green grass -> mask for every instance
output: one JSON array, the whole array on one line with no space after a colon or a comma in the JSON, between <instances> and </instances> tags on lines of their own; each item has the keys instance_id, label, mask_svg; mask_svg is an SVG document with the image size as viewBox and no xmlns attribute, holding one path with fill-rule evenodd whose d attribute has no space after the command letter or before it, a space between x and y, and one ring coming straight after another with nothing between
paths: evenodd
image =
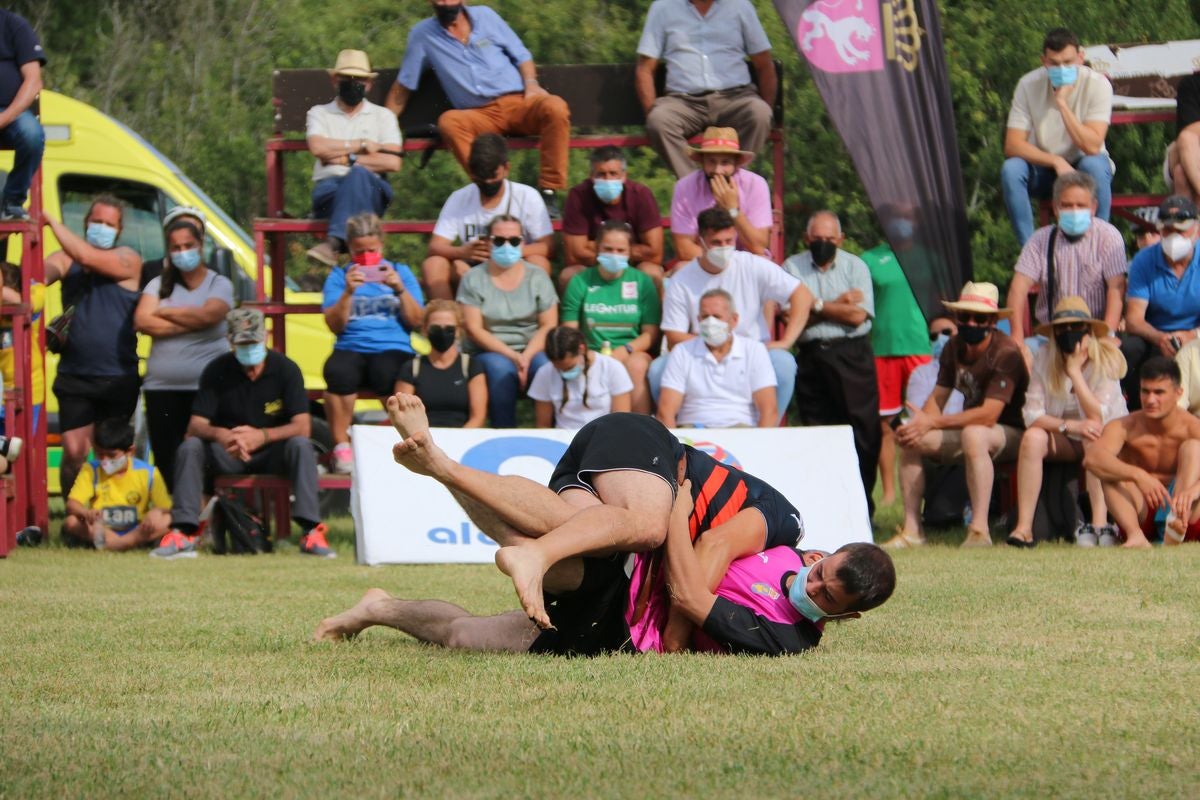
<instances>
[{"instance_id":1,"label":"green grass","mask_svg":"<svg viewBox=\"0 0 1200 800\"><path fill-rule=\"evenodd\" d=\"M789 658L616 656L585 660L440 652L390 630L372 629L353 643L312 645L305 641L320 618L348 607L371 585L404 597L446 597L482 614L512 609L515 599L505 577L486 566L355 566L346 523L333 536L342 558L332 563L301 557L293 547L273 555L156 563L141 553L116 555L48 548L17 552L0 569L0 797L318 797L764 797L1195 797L1200 789L1198 689L1200 685L1200 546L1140 553L1048 547L967 552L942 546L898 554L899 588L891 602L859 621L830 627L825 643L810 655Z\"/></svg>"}]
</instances>

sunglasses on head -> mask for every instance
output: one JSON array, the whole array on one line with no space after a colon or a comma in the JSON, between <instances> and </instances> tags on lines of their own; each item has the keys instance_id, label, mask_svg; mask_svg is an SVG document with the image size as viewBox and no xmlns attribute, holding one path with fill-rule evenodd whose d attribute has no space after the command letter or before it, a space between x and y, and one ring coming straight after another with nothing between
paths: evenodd
<instances>
[{"instance_id":1,"label":"sunglasses on head","mask_svg":"<svg viewBox=\"0 0 1200 800\"><path fill-rule=\"evenodd\" d=\"M995 315L986 313L972 313L960 312L956 315L959 325L970 324L981 326L985 326L990 324L994 321Z\"/></svg>"},{"instance_id":2,"label":"sunglasses on head","mask_svg":"<svg viewBox=\"0 0 1200 800\"><path fill-rule=\"evenodd\" d=\"M523 241L522 237L518 236L505 237L499 236L493 236L491 239L492 244L497 247L502 246L507 243L513 246L520 246Z\"/></svg>"},{"instance_id":3,"label":"sunglasses on head","mask_svg":"<svg viewBox=\"0 0 1200 800\"><path fill-rule=\"evenodd\" d=\"M939 336L945 334L948 338L954 335L953 329L947 328L929 332L929 339L931 342L936 341Z\"/></svg>"}]
</instances>

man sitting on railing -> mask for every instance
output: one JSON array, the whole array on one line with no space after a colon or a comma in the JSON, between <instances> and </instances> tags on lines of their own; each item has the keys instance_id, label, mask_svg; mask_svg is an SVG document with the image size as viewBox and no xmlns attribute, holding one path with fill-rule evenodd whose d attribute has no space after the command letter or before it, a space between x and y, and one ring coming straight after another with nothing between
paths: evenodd
<instances>
[{"instance_id":1,"label":"man sitting on railing","mask_svg":"<svg viewBox=\"0 0 1200 800\"><path fill-rule=\"evenodd\" d=\"M426 70L433 70L454 110L443 112L438 121L438 130L459 163L467 170L471 144L478 135L489 132L502 135L539 136L541 157L539 187L553 215L559 215L555 192L566 188L571 113L565 101L540 87L533 58L516 34L495 11L485 6L468 7L460 0L430 0L436 15L415 24L410 32L397 79L386 100L387 107L399 118Z\"/></svg>"},{"instance_id":2,"label":"man sitting on railing","mask_svg":"<svg viewBox=\"0 0 1200 800\"><path fill-rule=\"evenodd\" d=\"M306 137L309 150L316 159L313 171L314 188L312 194L313 212L316 217L329 219L327 240L308 251L310 257L328 266L334 266L345 249L345 223L348 218L360 213L383 214L392 199L392 190L384 175L401 169L401 137L397 119L383 108L364 99L377 72L371 71L367 53L357 50L343 50L338 55L334 68L328 71L338 96L331 102L309 108L306 122Z\"/></svg>"},{"instance_id":3,"label":"man sitting on railing","mask_svg":"<svg viewBox=\"0 0 1200 800\"><path fill-rule=\"evenodd\" d=\"M1174 194L1187 196L1195 202L1200 202L1200 71L1182 79L1177 90L1177 138L1168 148L1164 175L1169 190Z\"/></svg>"},{"instance_id":4,"label":"man sitting on railing","mask_svg":"<svg viewBox=\"0 0 1200 800\"><path fill-rule=\"evenodd\" d=\"M46 62L45 54L36 34L26 20L14 13L0 9L0 78L0 146L15 150L13 166L4 184L3 194L0 198L0 220L28 219L23 207L33 178L41 162L44 148L44 133L41 125L31 108L42 88L41 68Z\"/></svg>"}]
</instances>

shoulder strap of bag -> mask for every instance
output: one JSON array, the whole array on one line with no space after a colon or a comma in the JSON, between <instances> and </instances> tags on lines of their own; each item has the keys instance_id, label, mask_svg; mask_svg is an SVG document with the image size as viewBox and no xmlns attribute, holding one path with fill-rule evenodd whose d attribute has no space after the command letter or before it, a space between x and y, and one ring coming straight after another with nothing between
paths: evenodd
<instances>
[{"instance_id":1,"label":"shoulder strap of bag","mask_svg":"<svg viewBox=\"0 0 1200 800\"><path fill-rule=\"evenodd\" d=\"M1053 225L1048 239L1047 254L1046 311L1047 319L1042 322L1049 322L1052 317L1056 301L1055 252L1055 246L1059 230L1058 225Z\"/></svg>"},{"instance_id":2,"label":"shoulder strap of bag","mask_svg":"<svg viewBox=\"0 0 1200 800\"><path fill-rule=\"evenodd\" d=\"M423 357L418 354L413 360L413 369L412 374L414 382L415 383L420 371L421 362Z\"/></svg>"},{"instance_id":3,"label":"shoulder strap of bag","mask_svg":"<svg viewBox=\"0 0 1200 800\"><path fill-rule=\"evenodd\" d=\"M461 354L460 359L461 368L464 379L470 378L468 369L470 361L470 355L465 352Z\"/></svg>"}]
</instances>

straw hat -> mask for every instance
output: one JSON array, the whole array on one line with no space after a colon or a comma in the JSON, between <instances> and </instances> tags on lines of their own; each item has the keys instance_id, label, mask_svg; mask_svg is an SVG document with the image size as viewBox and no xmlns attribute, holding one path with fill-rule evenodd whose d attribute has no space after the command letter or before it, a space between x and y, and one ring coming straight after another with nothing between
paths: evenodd
<instances>
[{"instance_id":1,"label":"straw hat","mask_svg":"<svg viewBox=\"0 0 1200 800\"><path fill-rule=\"evenodd\" d=\"M740 165L746 164L755 157L754 153L740 149L739 137L736 129L724 127L708 127L702 134L699 147L688 147L688 154L691 159L698 162L702 160L704 154L729 154L741 156Z\"/></svg>"},{"instance_id":2,"label":"straw hat","mask_svg":"<svg viewBox=\"0 0 1200 800\"><path fill-rule=\"evenodd\" d=\"M334 67L327 72L332 75L373 79L379 74L371 70L368 55L362 50L346 49L339 52Z\"/></svg>"},{"instance_id":3,"label":"straw hat","mask_svg":"<svg viewBox=\"0 0 1200 800\"><path fill-rule=\"evenodd\" d=\"M1054 335L1055 326L1084 322L1090 325L1091 334L1094 338L1101 339L1109 334L1109 329L1106 323L1092 317L1090 310L1084 300L1077 296L1069 296L1060 300L1055 307L1051 320L1036 327L1034 332L1040 335L1050 337Z\"/></svg>"},{"instance_id":4,"label":"straw hat","mask_svg":"<svg viewBox=\"0 0 1200 800\"><path fill-rule=\"evenodd\" d=\"M994 284L987 282L967 282L964 286L957 301L943 301L943 306L952 311L961 311L997 314L1004 319L1012 315L1011 309L999 307L999 293L997 288Z\"/></svg>"}]
</instances>

